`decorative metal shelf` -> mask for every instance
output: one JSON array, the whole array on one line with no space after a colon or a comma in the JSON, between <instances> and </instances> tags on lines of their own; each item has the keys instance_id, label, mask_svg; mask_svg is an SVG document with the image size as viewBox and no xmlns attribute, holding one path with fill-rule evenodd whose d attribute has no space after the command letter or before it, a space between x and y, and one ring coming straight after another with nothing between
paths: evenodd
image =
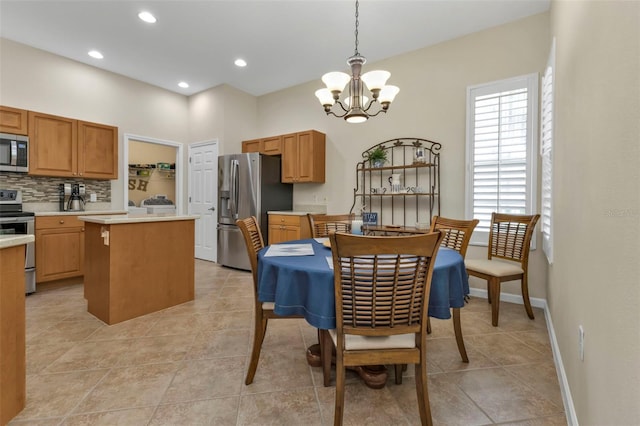
<instances>
[{"instance_id":1,"label":"decorative metal shelf","mask_svg":"<svg viewBox=\"0 0 640 426\"><path fill-rule=\"evenodd\" d=\"M378 221L377 226L367 225L376 232L414 233L425 232L412 227L417 223L430 223L433 215L440 215L440 177L439 164L441 143L418 138L399 138L386 141L373 146L362 153L363 160L356 165L356 182L357 186L354 190L354 198L350 213L377 213ZM420 192L391 192L390 178L392 173L400 175L403 187L412 187L424 189ZM374 167L370 157L372 152L380 148L387 154L386 166ZM370 188L386 188L386 193L371 192ZM400 228L388 228L390 224L402 226Z\"/></svg>"},{"instance_id":2,"label":"decorative metal shelf","mask_svg":"<svg viewBox=\"0 0 640 426\"><path fill-rule=\"evenodd\" d=\"M391 170L408 169L417 168L430 167L434 167L437 165L430 163L413 163L415 164L403 165L390 166L374 167L364 167L361 171L380 171Z\"/></svg>"},{"instance_id":3,"label":"decorative metal shelf","mask_svg":"<svg viewBox=\"0 0 640 426\"><path fill-rule=\"evenodd\" d=\"M397 197L402 196L435 196L439 194L431 192L421 192L417 193L413 192L408 193L387 193L383 194L371 193L366 193L354 194L354 196L359 197L386 197L393 196Z\"/></svg>"}]
</instances>

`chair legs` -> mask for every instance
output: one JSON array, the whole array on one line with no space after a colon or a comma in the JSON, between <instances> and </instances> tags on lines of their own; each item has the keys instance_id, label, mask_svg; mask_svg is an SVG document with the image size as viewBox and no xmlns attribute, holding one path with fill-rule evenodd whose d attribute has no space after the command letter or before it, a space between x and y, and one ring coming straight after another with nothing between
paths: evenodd
<instances>
[{"instance_id":1,"label":"chair legs","mask_svg":"<svg viewBox=\"0 0 640 426\"><path fill-rule=\"evenodd\" d=\"M331 362L332 360L333 346L333 342L329 333L327 330L319 330L319 339L321 350L321 360L323 372L323 383L326 388L330 385Z\"/></svg>"},{"instance_id":2,"label":"chair legs","mask_svg":"<svg viewBox=\"0 0 640 426\"><path fill-rule=\"evenodd\" d=\"M260 311L256 310L255 316L253 345L250 362L245 381L245 385L250 385L253 381L257 368L262 344L266 333L268 318L264 317L261 310Z\"/></svg>"},{"instance_id":3,"label":"chair legs","mask_svg":"<svg viewBox=\"0 0 640 426\"><path fill-rule=\"evenodd\" d=\"M335 399L334 420L334 426L341 426L343 421L344 404L345 388L345 368L343 360L341 356L337 353L336 360L336 395Z\"/></svg>"},{"instance_id":4,"label":"chair legs","mask_svg":"<svg viewBox=\"0 0 640 426\"><path fill-rule=\"evenodd\" d=\"M424 356L422 356L420 362L415 365L415 376L416 388L421 424L430 426L433 424L432 420L428 392L427 379L426 360Z\"/></svg>"},{"instance_id":5,"label":"chair legs","mask_svg":"<svg viewBox=\"0 0 640 426\"><path fill-rule=\"evenodd\" d=\"M529 297L528 288L527 276L526 272L523 276L521 284L521 289L525 307L527 314L530 319L534 319L534 316Z\"/></svg>"},{"instance_id":6,"label":"chair legs","mask_svg":"<svg viewBox=\"0 0 640 426\"><path fill-rule=\"evenodd\" d=\"M498 326L499 311L500 303L500 291L501 283L499 279L493 279L493 278L488 281L489 287L489 296L491 300L492 325L496 327Z\"/></svg>"},{"instance_id":7,"label":"chair legs","mask_svg":"<svg viewBox=\"0 0 640 426\"><path fill-rule=\"evenodd\" d=\"M491 278L487 280L488 284L488 299L491 303L492 319L492 326L498 326L500 301L501 281L497 278ZM529 297L527 277L527 273L521 277L521 288L524 305L527 314L530 319L535 319Z\"/></svg>"},{"instance_id":8,"label":"chair legs","mask_svg":"<svg viewBox=\"0 0 640 426\"><path fill-rule=\"evenodd\" d=\"M458 348L463 362L468 363L469 361L463 339L461 327L460 308L452 308L453 314L453 319L454 331Z\"/></svg>"},{"instance_id":9,"label":"chair legs","mask_svg":"<svg viewBox=\"0 0 640 426\"><path fill-rule=\"evenodd\" d=\"M452 308L453 314L453 322L456 341L461 357L463 362L468 363L468 358L462 335L460 317L460 308ZM427 319L427 334L431 334L432 330L431 329L430 316Z\"/></svg>"}]
</instances>

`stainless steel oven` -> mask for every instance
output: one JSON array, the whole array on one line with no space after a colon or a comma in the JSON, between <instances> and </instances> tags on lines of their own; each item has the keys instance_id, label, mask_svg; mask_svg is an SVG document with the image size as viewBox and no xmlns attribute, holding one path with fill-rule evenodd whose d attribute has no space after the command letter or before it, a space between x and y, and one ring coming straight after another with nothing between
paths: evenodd
<instances>
[{"instance_id":1,"label":"stainless steel oven","mask_svg":"<svg viewBox=\"0 0 640 426\"><path fill-rule=\"evenodd\" d=\"M35 235L35 229L34 212L22 212L22 198L20 190L12 190L0 189L0 234L21 235L28 234ZM35 244L32 242L26 244L25 265L25 271L26 295L35 292L36 288L35 265Z\"/></svg>"}]
</instances>

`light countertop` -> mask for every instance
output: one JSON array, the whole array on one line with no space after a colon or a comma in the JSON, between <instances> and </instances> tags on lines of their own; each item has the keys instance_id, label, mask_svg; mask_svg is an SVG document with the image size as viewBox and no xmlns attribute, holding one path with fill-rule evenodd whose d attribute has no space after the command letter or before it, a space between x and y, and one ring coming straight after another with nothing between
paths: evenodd
<instances>
[{"instance_id":1,"label":"light countertop","mask_svg":"<svg viewBox=\"0 0 640 426\"><path fill-rule=\"evenodd\" d=\"M16 246L26 244L35 240L34 235L30 234L21 234L19 235L0 235L0 249L2 249Z\"/></svg>"},{"instance_id":2,"label":"light countertop","mask_svg":"<svg viewBox=\"0 0 640 426\"><path fill-rule=\"evenodd\" d=\"M200 215L181 215L161 213L162 214L153 214L135 215L131 214L115 215L102 215L88 216L90 215L79 216L78 219L87 222L96 223L106 225L133 223L142 223L170 221L193 220L198 219Z\"/></svg>"},{"instance_id":3,"label":"light countertop","mask_svg":"<svg viewBox=\"0 0 640 426\"><path fill-rule=\"evenodd\" d=\"M309 213L313 213L314 212L300 211L269 211L266 213L276 215L288 215L301 216L305 216Z\"/></svg>"},{"instance_id":4,"label":"light countertop","mask_svg":"<svg viewBox=\"0 0 640 426\"><path fill-rule=\"evenodd\" d=\"M36 211L35 216L53 216L64 215L62 216L71 215L85 216L94 215L113 215L126 214L127 210L88 210L83 211Z\"/></svg>"}]
</instances>

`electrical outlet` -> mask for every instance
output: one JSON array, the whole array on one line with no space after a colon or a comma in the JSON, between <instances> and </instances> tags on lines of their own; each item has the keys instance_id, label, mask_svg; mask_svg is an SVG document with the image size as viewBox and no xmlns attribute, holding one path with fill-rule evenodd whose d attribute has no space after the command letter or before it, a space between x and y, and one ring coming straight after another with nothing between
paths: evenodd
<instances>
[{"instance_id":1,"label":"electrical outlet","mask_svg":"<svg viewBox=\"0 0 640 426\"><path fill-rule=\"evenodd\" d=\"M579 351L580 360L584 362L584 330L582 325L579 325L578 331L579 337L578 335Z\"/></svg>"}]
</instances>

